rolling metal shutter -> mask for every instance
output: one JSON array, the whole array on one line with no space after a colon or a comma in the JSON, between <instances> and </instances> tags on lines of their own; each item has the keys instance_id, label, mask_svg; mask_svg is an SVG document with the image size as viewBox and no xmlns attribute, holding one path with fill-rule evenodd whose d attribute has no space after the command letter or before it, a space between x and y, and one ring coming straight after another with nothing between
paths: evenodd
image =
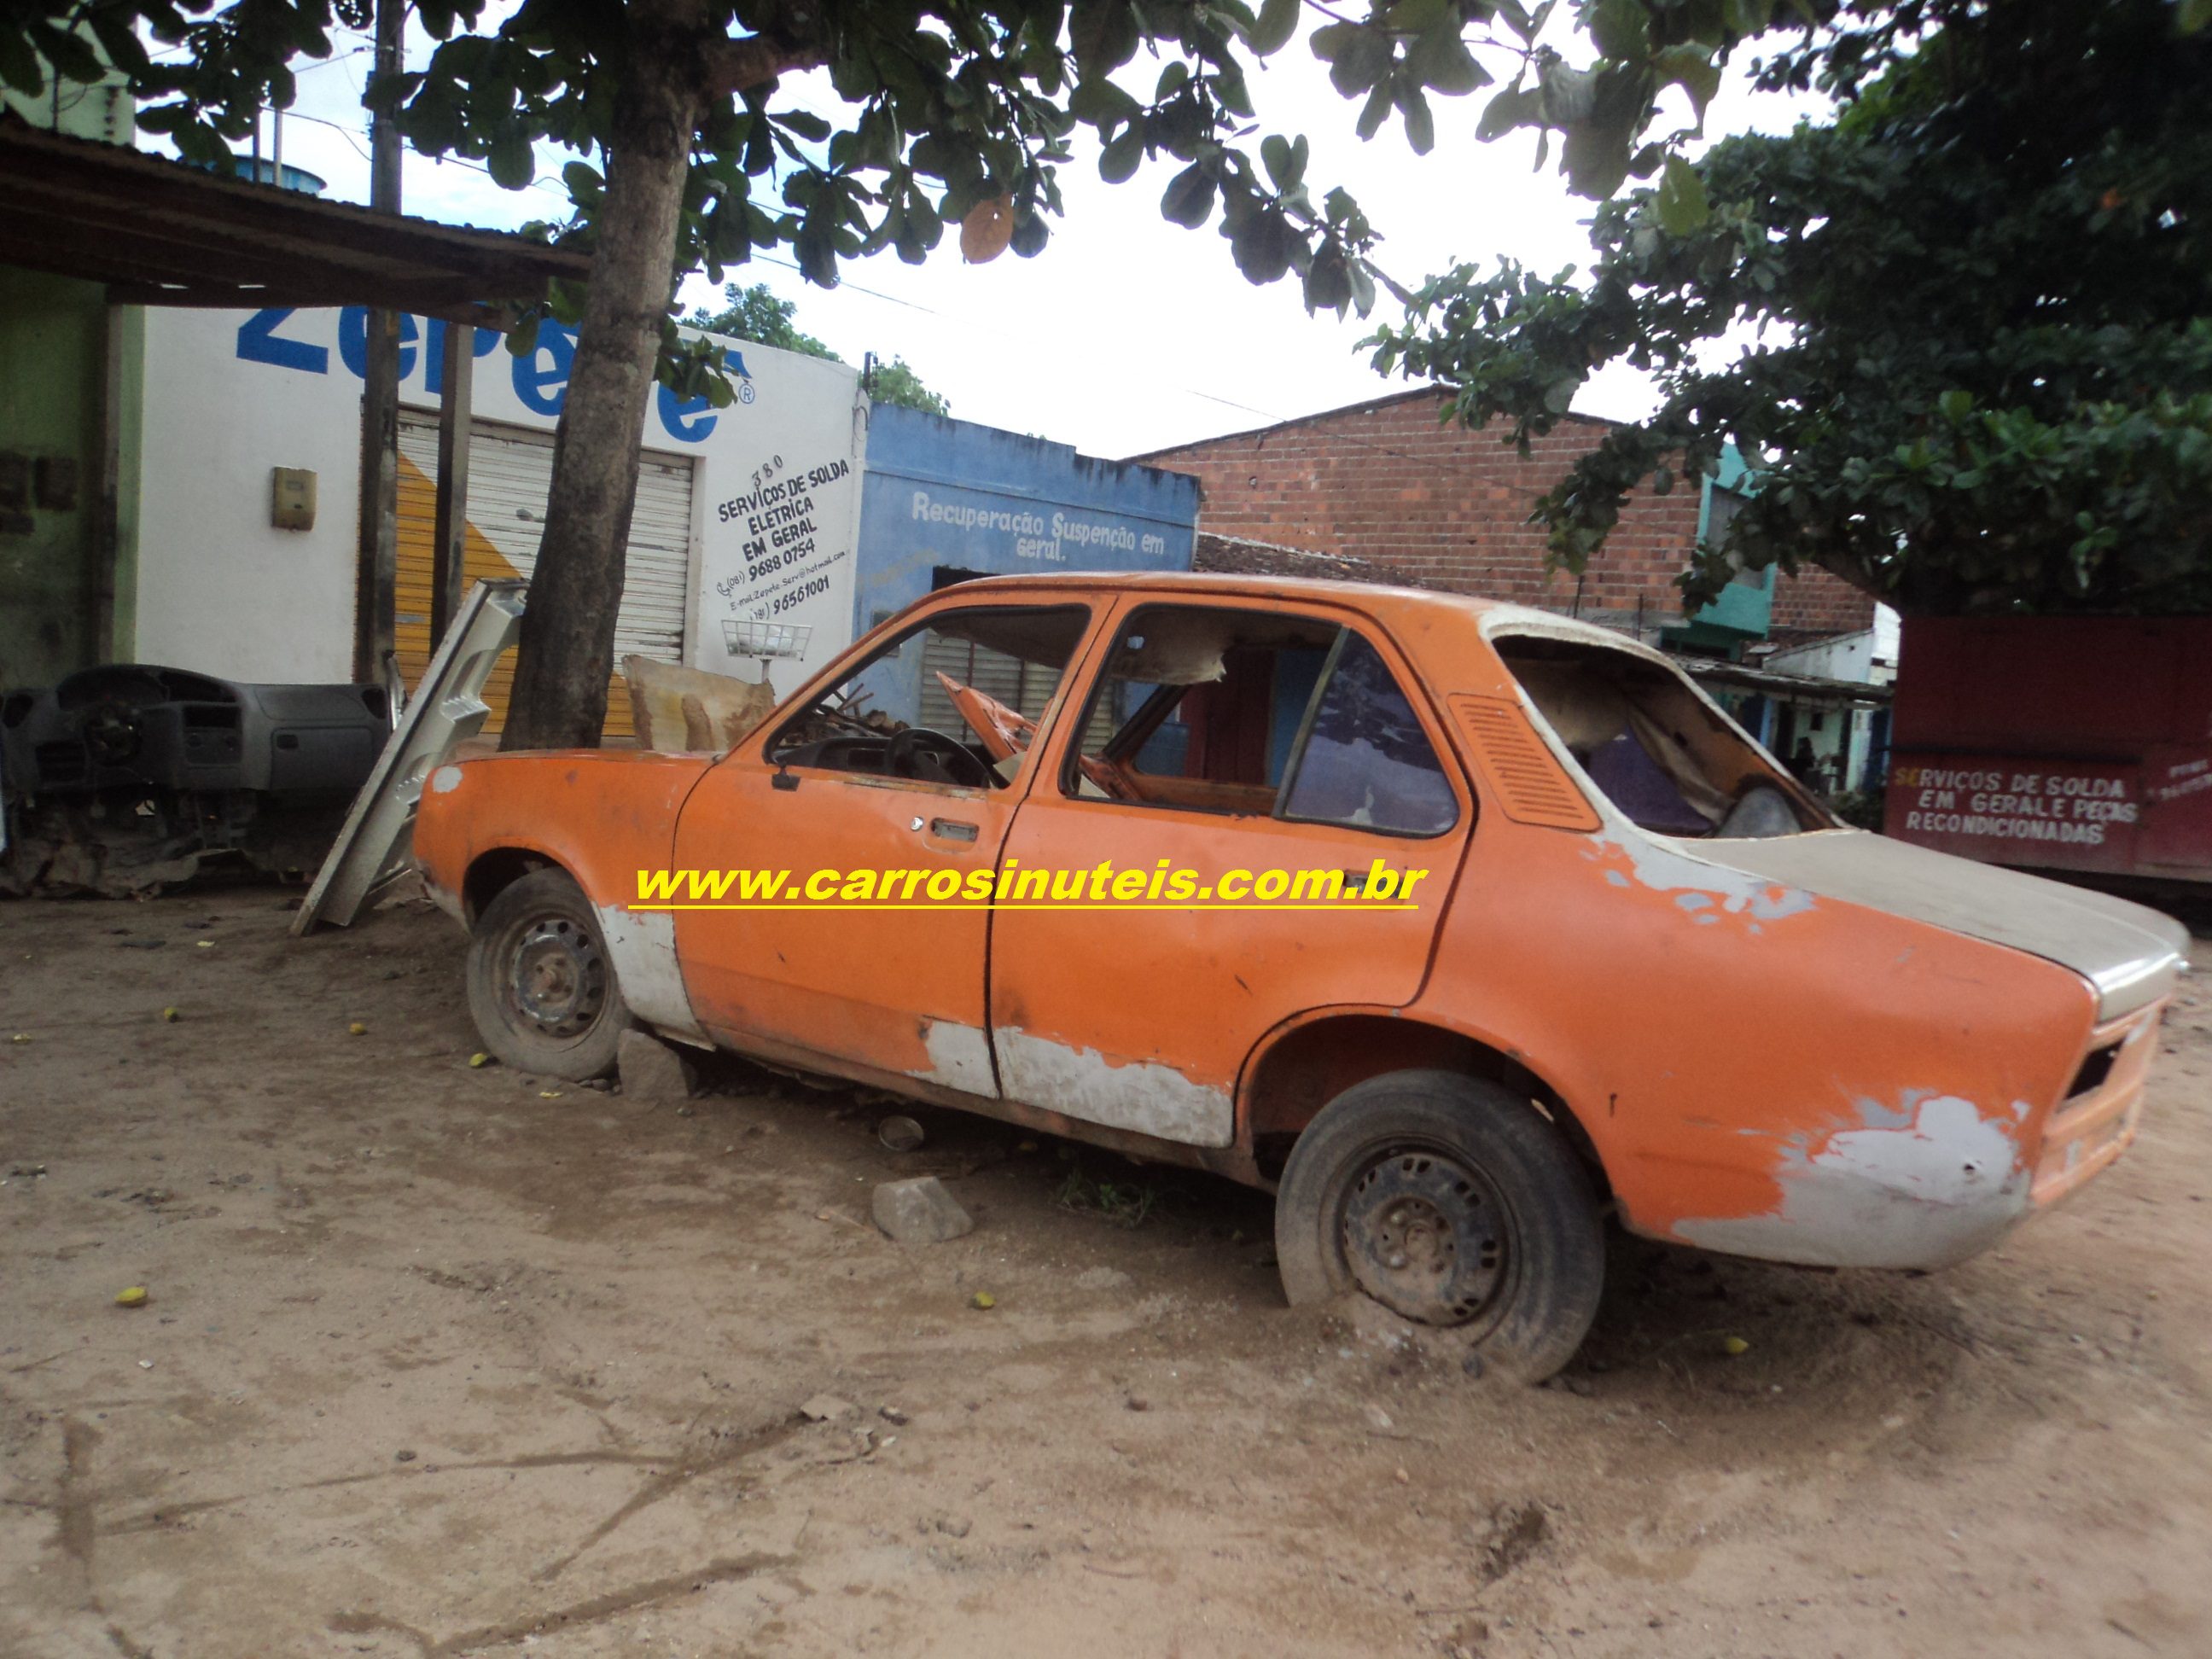
<instances>
[{"instance_id":1,"label":"rolling metal shutter","mask_svg":"<svg viewBox=\"0 0 2212 1659\"><path fill-rule=\"evenodd\" d=\"M619 683L619 658L630 653L676 663L683 660L690 588L693 465L690 459L647 451L642 455L614 645L617 682L610 696L607 735L630 735L629 702ZM533 571L551 482L552 435L495 422L477 422L471 434L467 518L471 530L467 578L507 572L527 578ZM403 409L399 421L399 447L403 463L398 617L401 666L410 684L417 683L428 656L428 622L437 451L435 416ZM503 723L506 674L496 680L494 725Z\"/></svg>"},{"instance_id":2,"label":"rolling metal shutter","mask_svg":"<svg viewBox=\"0 0 2212 1659\"><path fill-rule=\"evenodd\" d=\"M930 632L925 638L921 703L921 724L957 737L967 735L967 728L936 676L941 672L957 683L969 685L1035 721L1040 718L1060 678L1060 672L954 637Z\"/></svg>"}]
</instances>

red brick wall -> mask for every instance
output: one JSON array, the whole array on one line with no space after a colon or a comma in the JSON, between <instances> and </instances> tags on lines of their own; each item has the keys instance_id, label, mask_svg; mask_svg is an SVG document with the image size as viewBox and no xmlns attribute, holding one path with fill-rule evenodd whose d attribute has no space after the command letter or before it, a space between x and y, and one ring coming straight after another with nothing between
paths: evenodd
<instances>
[{"instance_id":1,"label":"red brick wall","mask_svg":"<svg viewBox=\"0 0 2212 1659\"><path fill-rule=\"evenodd\" d=\"M1489 430L1477 434L1439 421L1443 394L1421 392L1134 459L1200 478L1205 494L1200 524L1206 532L1368 559L1443 587L1565 611L1576 600L1576 578L1545 571L1544 532L1526 521L1536 499L1607 430L1606 422L1571 416L1534 443L1527 459ZM1681 620L1680 597L1673 580L1689 561L1698 522L1699 489L1680 483L1663 498L1639 487L1625 505L1620 522L1582 578L1581 616L1619 626L1633 626L1640 610L1647 634ZM1871 625L1873 601L1823 570L1778 580L1773 623L1778 628L1843 633Z\"/></svg>"}]
</instances>

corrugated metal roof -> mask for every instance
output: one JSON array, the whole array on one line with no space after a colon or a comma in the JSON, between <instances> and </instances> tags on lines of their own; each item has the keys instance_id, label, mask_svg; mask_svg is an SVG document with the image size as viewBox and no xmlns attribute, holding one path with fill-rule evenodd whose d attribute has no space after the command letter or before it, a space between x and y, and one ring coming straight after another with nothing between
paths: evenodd
<instances>
[{"instance_id":1,"label":"corrugated metal roof","mask_svg":"<svg viewBox=\"0 0 2212 1659\"><path fill-rule=\"evenodd\" d=\"M103 283L117 303L248 308L361 303L483 324L487 303L541 299L553 279L581 280L589 274L588 255L506 233L385 213L209 172L158 155L50 132L9 116L0 119L0 263Z\"/></svg>"}]
</instances>

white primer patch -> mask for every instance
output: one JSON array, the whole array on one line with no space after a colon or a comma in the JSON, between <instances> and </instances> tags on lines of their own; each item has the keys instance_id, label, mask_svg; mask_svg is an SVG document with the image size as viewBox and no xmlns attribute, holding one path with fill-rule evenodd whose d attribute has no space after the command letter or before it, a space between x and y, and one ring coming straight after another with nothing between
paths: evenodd
<instances>
[{"instance_id":1,"label":"white primer patch","mask_svg":"<svg viewBox=\"0 0 2212 1659\"><path fill-rule=\"evenodd\" d=\"M1218 1147L1231 1146L1234 1136L1234 1102L1228 1091L1194 1082L1175 1068L1156 1062L1110 1060L1095 1048L1080 1048L1030 1035L1015 1027L994 1032L1009 1097L1085 1121L1185 1144Z\"/></svg>"},{"instance_id":2,"label":"white primer patch","mask_svg":"<svg viewBox=\"0 0 2212 1659\"><path fill-rule=\"evenodd\" d=\"M451 792L461 784L464 775L461 767L448 764L441 766L434 771L429 781L429 786L433 793L441 794Z\"/></svg>"},{"instance_id":3,"label":"white primer patch","mask_svg":"<svg viewBox=\"0 0 2212 1659\"><path fill-rule=\"evenodd\" d=\"M1831 1134L1815 1154L1800 1144L1788 1148L1778 1176L1784 1194L1779 1208L1765 1216L1685 1221L1673 1230L1678 1237L1696 1246L1755 1257L1819 1266L1925 1269L1951 1265L1985 1249L2025 1214L2028 1203L2028 1173L2019 1164L2017 1142L2002 1124L1986 1120L1973 1103L1956 1096L1908 1095L1899 1109L1862 1102L1866 1127ZM2027 1103L2014 1103L2014 1115L2025 1118Z\"/></svg>"},{"instance_id":4,"label":"white primer patch","mask_svg":"<svg viewBox=\"0 0 2212 1659\"><path fill-rule=\"evenodd\" d=\"M925 1040L931 1063L930 1069L911 1074L923 1080L987 1097L997 1097L998 1091L988 1037L983 1030L951 1021L938 1020L929 1024Z\"/></svg>"},{"instance_id":5,"label":"white primer patch","mask_svg":"<svg viewBox=\"0 0 2212 1659\"><path fill-rule=\"evenodd\" d=\"M631 911L617 906L597 906L595 913L625 1001L636 1018L665 1034L705 1048L713 1046L690 1008L678 961L673 915L666 912Z\"/></svg>"},{"instance_id":6,"label":"white primer patch","mask_svg":"<svg viewBox=\"0 0 2212 1659\"><path fill-rule=\"evenodd\" d=\"M1747 915L1759 921L1779 921L1814 908L1816 902L1814 893L1772 878L1689 857L1657 841L1634 832L1601 833L1591 838L1601 846L1618 847L1630 860L1637 884L1659 892L1680 894L1674 902L1686 911L1701 911L1717 904L1725 914ZM1716 917L1700 914L1696 920L1711 923ZM1608 871L1608 880L1619 873Z\"/></svg>"}]
</instances>

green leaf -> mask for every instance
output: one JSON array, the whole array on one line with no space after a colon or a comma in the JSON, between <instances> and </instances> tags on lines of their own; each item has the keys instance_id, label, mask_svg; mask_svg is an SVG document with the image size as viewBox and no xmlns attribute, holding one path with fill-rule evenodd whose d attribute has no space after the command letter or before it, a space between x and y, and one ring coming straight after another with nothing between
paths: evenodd
<instances>
[{"instance_id":1,"label":"green leaf","mask_svg":"<svg viewBox=\"0 0 2212 1659\"><path fill-rule=\"evenodd\" d=\"M1680 85L1688 95L1698 119L1701 124L1711 101L1718 90L1722 70L1700 46L1686 44L1668 47L1656 54L1652 61L1662 84Z\"/></svg>"},{"instance_id":2,"label":"green leaf","mask_svg":"<svg viewBox=\"0 0 2212 1659\"><path fill-rule=\"evenodd\" d=\"M1376 82L1356 123L1356 132L1363 141L1370 140L1380 129L1394 103L1392 82L1387 78Z\"/></svg>"},{"instance_id":3,"label":"green leaf","mask_svg":"<svg viewBox=\"0 0 2212 1659\"><path fill-rule=\"evenodd\" d=\"M32 26L32 33L40 52L63 77L82 84L94 83L105 77L106 70L100 58L89 45L72 31L40 21Z\"/></svg>"},{"instance_id":4,"label":"green leaf","mask_svg":"<svg viewBox=\"0 0 2212 1659\"><path fill-rule=\"evenodd\" d=\"M1253 52L1261 57L1268 56L1285 46L1295 33L1301 9L1300 0L1263 0L1255 24L1247 33L1247 41Z\"/></svg>"},{"instance_id":5,"label":"green leaf","mask_svg":"<svg viewBox=\"0 0 2212 1659\"><path fill-rule=\"evenodd\" d=\"M0 25L0 80L10 88L27 96L37 96L45 90L45 77L36 54L25 35L15 28Z\"/></svg>"},{"instance_id":6,"label":"green leaf","mask_svg":"<svg viewBox=\"0 0 2212 1659\"><path fill-rule=\"evenodd\" d=\"M1115 184L1125 182L1135 173L1144 157L1146 132L1142 123L1132 123L1115 140L1104 146L1100 156L1099 167L1101 177L1107 182Z\"/></svg>"},{"instance_id":7,"label":"green leaf","mask_svg":"<svg viewBox=\"0 0 2212 1659\"><path fill-rule=\"evenodd\" d=\"M1393 33L1406 35L1420 35L1442 27L1451 27L1455 34L1458 22L1457 13L1448 0L1396 0L1383 15L1383 26Z\"/></svg>"},{"instance_id":8,"label":"green leaf","mask_svg":"<svg viewBox=\"0 0 2212 1659\"><path fill-rule=\"evenodd\" d=\"M1212 215L1217 188L1216 180L1202 163L1194 162L1171 179L1162 198L1162 215L1171 222L1192 229L1202 227Z\"/></svg>"},{"instance_id":9,"label":"green leaf","mask_svg":"<svg viewBox=\"0 0 2212 1659\"><path fill-rule=\"evenodd\" d=\"M1107 74L1127 63L1136 52L1140 39L1138 21L1127 0L1091 0L1076 7L1070 23L1070 42L1080 70L1085 77ZM916 39L928 38L925 30Z\"/></svg>"},{"instance_id":10,"label":"green leaf","mask_svg":"<svg viewBox=\"0 0 2212 1659\"><path fill-rule=\"evenodd\" d=\"M1583 23L1594 43L1605 57L1624 62L1641 62L1650 52L1650 19L1644 0L1596 0L1584 9Z\"/></svg>"},{"instance_id":11,"label":"green leaf","mask_svg":"<svg viewBox=\"0 0 2212 1659\"><path fill-rule=\"evenodd\" d=\"M1425 155L1434 148L1435 136L1432 115L1425 97L1418 85L1401 81L1395 101L1401 111L1409 143L1417 155Z\"/></svg>"},{"instance_id":12,"label":"green leaf","mask_svg":"<svg viewBox=\"0 0 2212 1659\"><path fill-rule=\"evenodd\" d=\"M1492 96L1478 125L1477 136L1481 142L1491 142L1521 125L1535 123L1540 117L1540 94L1533 89L1511 86Z\"/></svg>"},{"instance_id":13,"label":"green leaf","mask_svg":"<svg viewBox=\"0 0 2212 1659\"><path fill-rule=\"evenodd\" d=\"M1695 169L1680 155L1669 155L1654 198L1655 209L1661 226L1671 235L1686 236L1703 228L1711 214L1705 186Z\"/></svg>"},{"instance_id":14,"label":"green leaf","mask_svg":"<svg viewBox=\"0 0 2212 1659\"><path fill-rule=\"evenodd\" d=\"M1452 24L1419 36L1406 54L1406 68L1423 86L1447 96L1463 96L1490 82L1492 77L1474 58Z\"/></svg>"},{"instance_id":15,"label":"green leaf","mask_svg":"<svg viewBox=\"0 0 2212 1659\"><path fill-rule=\"evenodd\" d=\"M805 142L820 143L830 137L832 129L827 119L810 111L791 110L779 112L771 118L780 126Z\"/></svg>"},{"instance_id":16,"label":"green leaf","mask_svg":"<svg viewBox=\"0 0 2212 1659\"><path fill-rule=\"evenodd\" d=\"M1101 128L1132 117L1143 107L1137 99L1110 80L1101 76L1079 83L1068 100L1068 111L1079 119Z\"/></svg>"},{"instance_id":17,"label":"green leaf","mask_svg":"<svg viewBox=\"0 0 2212 1659\"><path fill-rule=\"evenodd\" d=\"M1350 24L1331 24L1316 31L1310 40L1316 55L1330 64L1331 83L1340 95L1349 98L1368 90L1387 76L1395 56L1390 36L1377 28Z\"/></svg>"},{"instance_id":18,"label":"green leaf","mask_svg":"<svg viewBox=\"0 0 2212 1659\"><path fill-rule=\"evenodd\" d=\"M1961 389L1952 389L1943 392L1937 399L1937 407L1943 418L1954 425L1964 422L1972 411L1975 400L1972 392Z\"/></svg>"},{"instance_id":19,"label":"green leaf","mask_svg":"<svg viewBox=\"0 0 2212 1659\"><path fill-rule=\"evenodd\" d=\"M529 187L535 177L534 157L530 140L519 133L510 132L494 143L486 156L487 167L495 182L509 191Z\"/></svg>"},{"instance_id":20,"label":"green leaf","mask_svg":"<svg viewBox=\"0 0 2212 1659\"><path fill-rule=\"evenodd\" d=\"M2193 34L2212 25L2212 0L2181 0L2178 8L2177 26L2179 33L2185 34Z\"/></svg>"}]
</instances>

